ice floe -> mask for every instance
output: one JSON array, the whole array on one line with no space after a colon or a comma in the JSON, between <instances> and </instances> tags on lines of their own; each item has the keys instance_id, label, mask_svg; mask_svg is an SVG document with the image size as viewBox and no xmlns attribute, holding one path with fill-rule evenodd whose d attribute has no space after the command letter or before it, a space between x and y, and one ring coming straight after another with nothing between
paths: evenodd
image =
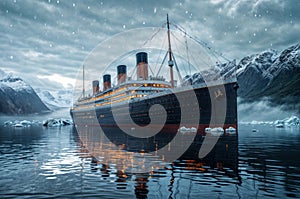
<instances>
[{"instance_id":1,"label":"ice floe","mask_svg":"<svg viewBox=\"0 0 300 199\"><path fill-rule=\"evenodd\" d=\"M300 126L300 119L296 116L292 116L281 120L269 121L258 121L254 120L250 122L240 122L240 124L255 125L268 125L273 126L277 128L291 127L296 126Z\"/></svg>"},{"instance_id":2,"label":"ice floe","mask_svg":"<svg viewBox=\"0 0 300 199\"><path fill-rule=\"evenodd\" d=\"M51 118L46 120L41 122L42 121L32 120L33 121L24 120L18 121L20 120L11 121L9 120L4 122L3 125L4 127L8 127L23 128L33 126L39 126L54 127L61 126L72 125L73 123L72 121L68 119L64 119L60 118L61 119L55 119Z\"/></svg>"},{"instance_id":3,"label":"ice floe","mask_svg":"<svg viewBox=\"0 0 300 199\"><path fill-rule=\"evenodd\" d=\"M235 128L230 126L229 128L225 129L225 132L228 134L236 134L236 129Z\"/></svg>"},{"instance_id":4,"label":"ice floe","mask_svg":"<svg viewBox=\"0 0 300 199\"><path fill-rule=\"evenodd\" d=\"M192 132L193 133L197 132L197 129L194 127L189 128L184 126L183 126L179 128L178 131L179 132L184 134L185 133Z\"/></svg>"},{"instance_id":5,"label":"ice floe","mask_svg":"<svg viewBox=\"0 0 300 199\"><path fill-rule=\"evenodd\" d=\"M64 126L73 124L71 120L67 119L56 119L50 118L50 119L43 121L43 126L49 127L53 127Z\"/></svg>"},{"instance_id":6,"label":"ice floe","mask_svg":"<svg viewBox=\"0 0 300 199\"><path fill-rule=\"evenodd\" d=\"M210 134L214 136L219 136L224 134L224 129L222 127L218 127L214 128L207 127L206 129L205 127L205 132L208 134Z\"/></svg>"},{"instance_id":7,"label":"ice floe","mask_svg":"<svg viewBox=\"0 0 300 199\"><path fill-rule=\"evenodd\" d=\"M7 120L9 121L5 121L3 125L6 127L17 127L15 128L29 127L33 125L39 125L39 122L34 120L33 121L23 120L21 121L17 120L13 121Z\"/></svg>"}]
</instances>

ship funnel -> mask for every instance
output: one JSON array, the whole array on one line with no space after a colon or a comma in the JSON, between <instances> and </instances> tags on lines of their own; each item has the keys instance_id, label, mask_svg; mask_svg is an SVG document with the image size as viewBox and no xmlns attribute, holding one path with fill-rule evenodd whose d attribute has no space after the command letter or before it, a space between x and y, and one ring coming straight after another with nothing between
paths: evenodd
<instances>
[{"instance_id":1,"label":"ship funnel","mask_svg":"<svg viewBox=\"0 0 300 199\"><path fill-rule=\"evenodd\" d=\"M136 54L137 68L137 79L140 80L146 80L148 77L148 60L147 53L145 52L140 52Z\"/></svg>"},{"instance_id":2,"label":"ship funnel","mask_svg":"<svg viewBox=\"0 0 300 199\"><path fill-rule=\"evenodd\" d=\"M117 67L117 71L118 77L117 77L118 79L118 85L125 82L126 80L126 65L120 65Z\"/></svg>"},{"instance_id":3,"label":"ship funnel","mask_svg":"<svg viewBox=\"0 0 300 199\"><path fill-rule=\"evenodd\" d=\"M94 95L98 93L99 93L99 81L98 80L94 80L92 83L93 91L93 95Z\"/></svg>"},{"instance_id":4,"label":"ship funnel","mask_svg":"<svg viewBox=\"0 0 300 199\"><path fill-rule=\"evenodd\" d=\"M103 91L108 90L106 89L111 88L111 75L107 74L106 73L103 77Z\"/></svg>"}]
</instances>

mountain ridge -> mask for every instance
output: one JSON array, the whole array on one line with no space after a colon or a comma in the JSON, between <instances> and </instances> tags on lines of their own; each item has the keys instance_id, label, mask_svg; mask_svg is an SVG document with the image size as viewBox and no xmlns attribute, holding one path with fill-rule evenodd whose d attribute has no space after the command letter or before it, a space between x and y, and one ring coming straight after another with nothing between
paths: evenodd
<instances>
[{"instance_id":1,"label":"mountain ridge","mask_svg":"<svg viewBox=\"0 0 300 199\"><path fill-rule=\"evenodd\" d=\"M265 51L247 56L243 58L236 65L234 61L224 64L219 64L212 69L184 77L184 84L190 84L205 83L206 78L216 79L220 76L224 78L236 77L239 85L238 94L241 103L253 102L267 99L270 104L281 107L288 110L296 110L300 115L300 42L287 48L280 52L272 49L265 50ZM39 89L33 90L33 88L19 77L15 76L11 73L8 74L0 70L0 113L13 114L21 114L32 113L51 110L55 110L59 108L71 106L72 96L72 92L61 90L52 92Z\"/></svg>"},{"instance_id":2,"label":"mountain ridge","mask_svg":"<svg viewBox=\"0 0 300 199\"><path fill-rule=\"evenodd\" d=\"M300 42L287 48L279 52L275 50L271 49L244 57L235 66L235 60L226 64L220 64L212 70L218 71L219 75L224 78L232 77L236 77L239 84L238 95L241 99L241 103L250 102L269 99L268 100L272 105L281 106L285 109L290 110L296 110L300 115L300 104L299 100L300 96ZM186 76L184 79L184 84L189 84L204 83L206 78L210 76L212 79L216 78L207 71L203 73L196 73L190 76Z\"/></svg>"},{"instance_id":3,"label":"mountain ridge","mask_svg":"<svg viewBox=\"0 0 300 199\"><path fill-rule=\"evenodd\" d=\"M37 95L33 88L28 84L21 78L10 73L6 73L0 69L0 114L22 114L39 113L44 112L49 110Z\"/></svg>"}]
</instances>

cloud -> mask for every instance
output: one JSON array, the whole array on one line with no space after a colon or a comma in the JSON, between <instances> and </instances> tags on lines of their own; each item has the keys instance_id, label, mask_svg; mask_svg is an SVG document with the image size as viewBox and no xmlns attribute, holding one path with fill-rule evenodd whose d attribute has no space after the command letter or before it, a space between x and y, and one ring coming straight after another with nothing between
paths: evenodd
<instances>
[{"instance_id":1,"label":"cloud","mask_svg":"<svg viewBox=\"0 0 300 199\"><path fill-rule=\"evenodd\" d=\"M296 0L279 1L263 0L250 1L228 0L195 1L191 0L179 1L149 1L145 0L137 1L98 1L94 0L80 1L49 0L41 1L35 0L31 1L9 0L2 0L0 4L0 48L1 52L0 59L0 66L7 71L15 71L31 84L39 84L47 87L47 83L41 83L41 81L50 81L44 78L36 81L36 75L47 76L58 74L67 78L74 78L87 55L101 42L114 35L129 29L148 27L161 27L165 22L167 13L169 13L171 22L178 24L186 29L189 33L206 42L212 47L232 59L239 59L247 55L260 52L268 48L281 50L299 41L300 26L297 22L300 18L299 6L300 2Z\"/></svg>"},{"instance_id":2,"label":"cloud","mask_svg":"<svg viewBox=\"0 0 300 199\"><path fill-rule=\"evenodd\" d=\"M69 89L74 87L75 81L73 78L69 78L61 75L62 74L53 74L51 75L38 75L37 78L42 79L47 79L52 82L57 83L59 83L62 87L62 89Z\"/></svg>"},{"instance_id":3,"label":"cloud","mask_svg":"<svg viewBox=\"0 0 300 199\"><path fill-rule=\"evenodd\" d=\"M295 109L294 114L293 111L284 111L284 106L282 107L279 106L275 107L270 103L269 99L263 99L263 100L250 103L241 102L241 101L238 97L238 111L239 115L238 116L238 120L241 122L250 122L254 120L257 121L273 121L278 120L289 117L293 114L298 115L296 114L298 114L296 110Z\"/></svg>"}]
</instances>

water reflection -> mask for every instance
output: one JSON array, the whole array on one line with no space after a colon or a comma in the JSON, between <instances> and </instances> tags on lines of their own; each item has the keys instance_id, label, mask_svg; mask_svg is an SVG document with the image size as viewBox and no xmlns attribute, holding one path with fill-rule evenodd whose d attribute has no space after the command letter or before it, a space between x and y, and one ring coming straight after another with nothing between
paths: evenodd
<instances>
[{"instance_id":1,"label":"water reflection","mask_svg":"<svg viewBox=\"0 0 300 199\"><path fill-rule=\"evenodd\" d=\"M204 159L198 159L197 154L204 136L198 136L187 152L177 160L171 163L164 162L161 156L150 155L145 151L137 155L124 149L127 144L126 139L118 146L98 142L103 139L97 136L97 132L86 131L84 139L80 139L76 131L72 127L54 128L45 128L37 126L21 129L5 128L0 125L0 198L26 197L31 198L74 198L170 198L272 198L276 197L283 198L299 198L300 182L300 129L294 128L283 129L279 130L269 126L240 126L239 131L239 137L233 136L222 136L214 148ZM151 167L150 172L139 173L137 166ZM95 154L99 155L97 159L90 154L90 148L86 147L86 142L92 145L91 149L95 149ZM259 132L251 132L254 127ZM111 156L110 162L106 159Z\"/></svg>"},{"instance_id":2,"label":"water reflection","mask_svg":"<svg viewBox=\"0 0 300 199\"><path fill-rule=\"evenodd\" d=\"M259 132L251 132L247 130L240 136L239 159L239 170L244 183L242 186L246 185L249 190L257 190L257 193L265 197L290 197L294 198L299 197L299 190L300 177L299 173L300 167L300 146L299 148L300 140L300 131L299 127L294 127L282 129L278 129L267 126L257 125L255 127ZM244 182L251 182L251 184L247 184ZM251 129L250 125L247 129Z\"/></svg>"},{"instance_id":3,"label":"water reflection","mask_svg":"<svg viewBox=\"0 0 300 199\"><path fill-rule=\"evenodd\" d=\"M193 143L183 155L174 162L164 162L163 156L155 155L139 149L137 152L127 151L126 146L130 145L132 148L133 144L129 139L115 137L117 145L110 142L110 140L105 139L103 132L99 132L99 128L86 127L84 128L79 128L80 142L81 149L90 153L93 157L91 160L91 171L95 173L99 172L103 178L109 178L114 176L116 189L120 190L128 188L128 184L134 181L134 191L136 198L146 198L149 194L169 197L171 198L179 192L184 192L189 195L185 188L190 188L195 185L193 182L201 184L209 184L213 182L228 184L229 183L239 184L241 183L238 171L238 136L227 134L221 137L210 153L205 157L199 160L198 154L205 135L197 135ZM163 192L153 192L152 187L149 183L162 181L168 181L168 189ZM182 180L181 178L191 180L190 187L182 188L178 187L179 179ZM147 172L141 172L145 168L152 168ZM171 144L168 150L176 150ZM147 145L144 143L137 143L138 146ZM114 134L113 129L110 133ZM166 195L167 192L171 195Z\"/></svg>"}]
</instances>

